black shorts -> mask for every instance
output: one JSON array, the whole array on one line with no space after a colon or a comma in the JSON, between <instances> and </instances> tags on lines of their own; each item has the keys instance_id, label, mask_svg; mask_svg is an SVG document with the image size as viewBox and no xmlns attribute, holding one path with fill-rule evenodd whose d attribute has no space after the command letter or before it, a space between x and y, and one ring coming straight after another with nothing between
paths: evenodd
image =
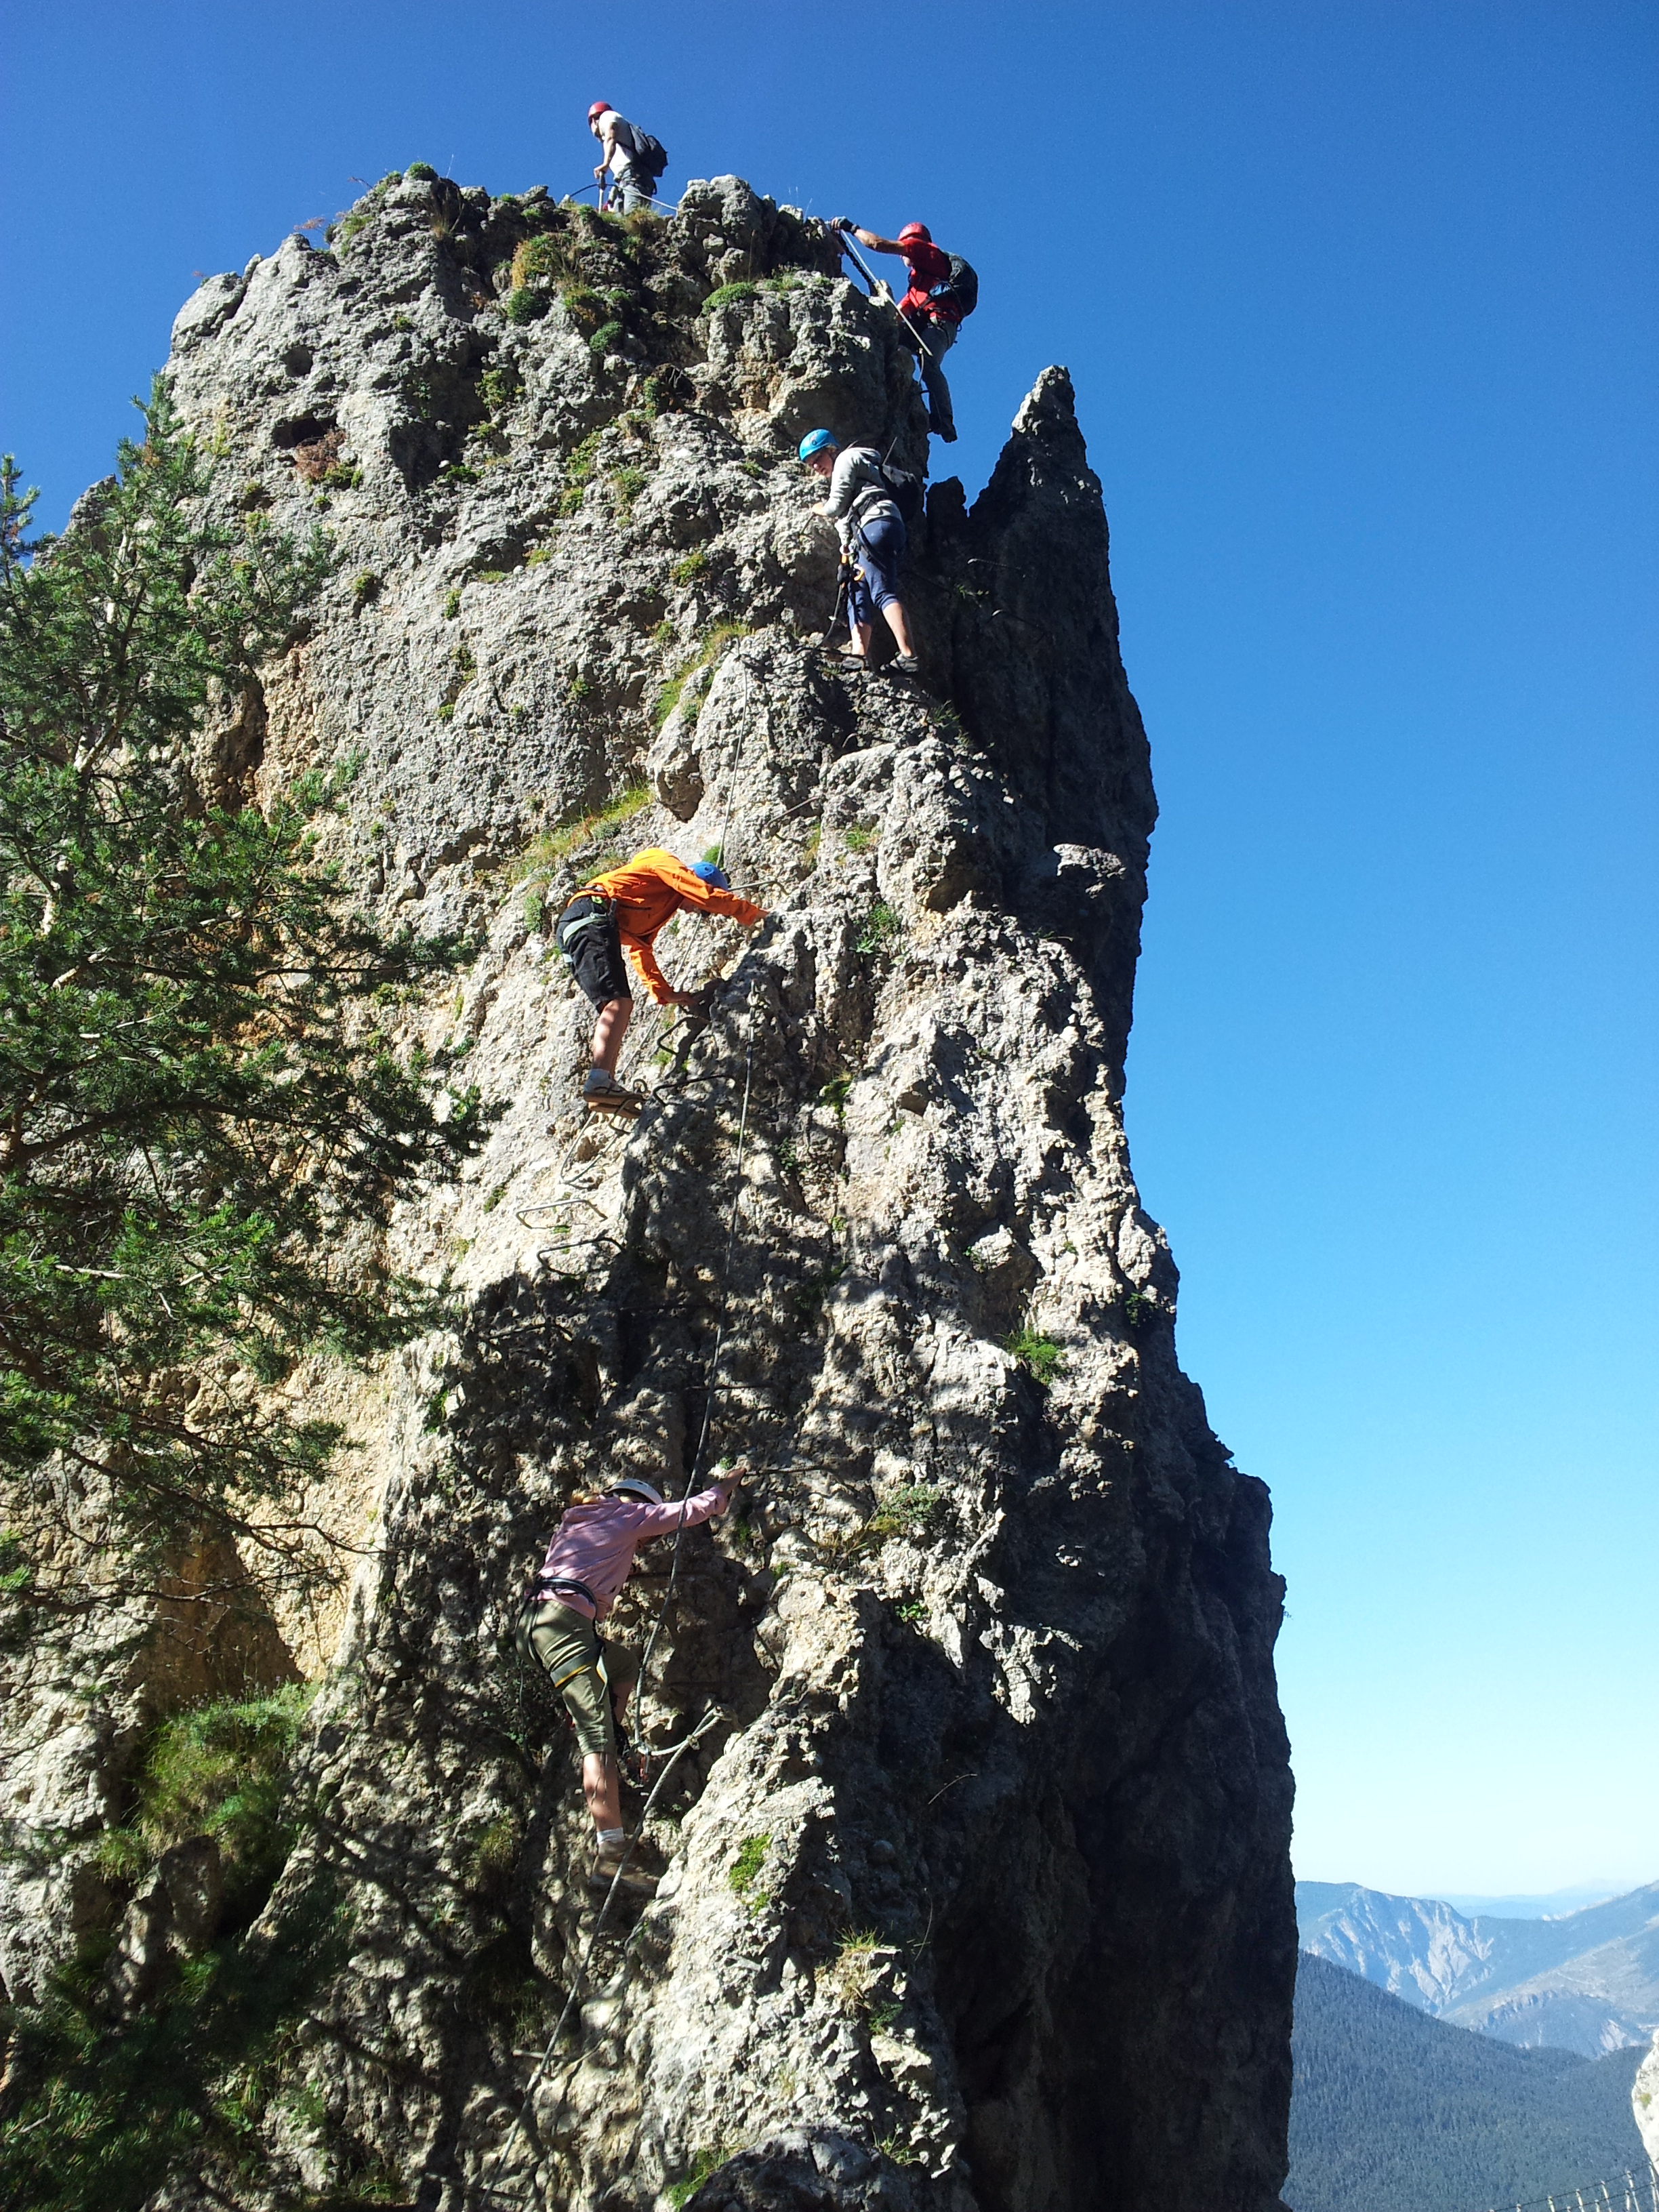
<instances>
[{"instance_id":1,"label":"black shorts","mask_svg":"<svg viewBox=\"0 0 1659 2212\"><path fill-rule=\"evenodd\" d=\"M632 1000L629 969L620 946L618 922L614 908L584 894L569 902L555 929L555 940L570 963L577 983L597 1009L617 1000Z\"/></svg>"}]
</instances>

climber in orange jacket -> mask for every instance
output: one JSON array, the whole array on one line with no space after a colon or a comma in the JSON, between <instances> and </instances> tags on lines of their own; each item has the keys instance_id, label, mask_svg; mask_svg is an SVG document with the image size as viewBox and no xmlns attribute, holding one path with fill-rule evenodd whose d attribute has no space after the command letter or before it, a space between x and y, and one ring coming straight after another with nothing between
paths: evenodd
<instances>
[{"instance_id":1,"label":"climber in orange jacket","mask_svg":"<svg viewBox=\"0 0 1659 2212\"><path fill-rule=\"evenodd\" d=\"M567 905L554 932L555 941L571 963L577 982L598 1011L591 1046L592 1066L583 1091L584 1103L602 1110L636 1111L641 1096L616 1082L616 1068L632 1012L631 988L623 958L624 951L657 1003L702 1010L707 994L675 990L664 976L654 957L653 942L663 926L682 908L728 915L747 927L764 919L765 910L733 893L722 870L707 860L688 866L665 849L653 848L636 852L626 863L585 884Z\"/></svg>"}]
</instances>

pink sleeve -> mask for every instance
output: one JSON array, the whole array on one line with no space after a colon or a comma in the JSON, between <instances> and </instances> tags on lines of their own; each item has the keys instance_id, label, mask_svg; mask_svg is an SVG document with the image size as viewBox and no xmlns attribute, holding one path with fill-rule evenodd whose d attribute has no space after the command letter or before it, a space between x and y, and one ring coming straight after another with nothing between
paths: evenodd
<instances>
[{"instance_id":1,"label":"pink sleeve","mask_svg":"<svg viewBox=\"0 0 1659 2212\"><path fill-rule=\"evenodd\" d=\"M633 1522L638 1542L675 1532L677 1528L696 1526L726 1509L728 1492L717 1484L682 1501L657 1506L641 1504Z\"/></svg>"}]
</instances>

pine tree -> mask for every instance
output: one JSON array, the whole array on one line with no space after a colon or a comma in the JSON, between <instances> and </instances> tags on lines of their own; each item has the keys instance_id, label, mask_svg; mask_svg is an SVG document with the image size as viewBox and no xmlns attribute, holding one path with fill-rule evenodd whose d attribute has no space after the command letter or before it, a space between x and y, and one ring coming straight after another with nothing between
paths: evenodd
<instances>
[{"instance_id":1,"label":"pine tree","mask_svg":"<svg viewBox=\"0 0 1659 2212\"><path fill-rule=\"evenodd\" d=\"M237 696L264 659L289 643L330 563L323 541L301 545L252 520L239 531L210 519L209 466L157 384L141 445L123 442L115 475L83 499L64 535L29 541L32 503L9 456L0 474L0 1466L9 1520L0 1565L14 1619L155 1586L191 1549L234 1542L258 1579L311 1575L326 1564L299 1503L341 1440L274 1388L321 1348L362 1360L432 1324L434 1296L390 1274L379 1237L396 1196L475 1151L489 1117L449 1057L398 1048L389 1031L410 991L465 957L459 942L389 934L356 906L316 846L339 788L313 776L265 806L211 804L198 793L190 763L211 702Z\"/></svg>"}]
</instances>

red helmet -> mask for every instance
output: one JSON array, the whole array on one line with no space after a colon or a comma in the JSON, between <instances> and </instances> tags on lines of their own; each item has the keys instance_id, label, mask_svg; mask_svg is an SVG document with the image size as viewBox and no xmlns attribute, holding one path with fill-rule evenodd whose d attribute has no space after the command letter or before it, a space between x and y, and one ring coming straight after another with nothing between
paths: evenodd
<instances>
[{"instance_id":1,"label":"red helmet","mask_svg":"<svg viewBox=\"0 0 1659 2212\"><path fill-rule=\"evenodd\" d=\"M910 242L931 242L931 232L926 225L918 222L912 222L905 225L897 234L897 241L902 245Z\"/></svg>"},{"instance_id":2,"label":"red helmet","mask_svg":"<svg viewBox=\"0 0 1659 2212\"><path fill-rule=\"evenodd\" d=\"M594 101L589 107L587 118L590 125L599 116L611 109L611 104L608 100L599 100Z\"/></svg>"}]
</instances>

